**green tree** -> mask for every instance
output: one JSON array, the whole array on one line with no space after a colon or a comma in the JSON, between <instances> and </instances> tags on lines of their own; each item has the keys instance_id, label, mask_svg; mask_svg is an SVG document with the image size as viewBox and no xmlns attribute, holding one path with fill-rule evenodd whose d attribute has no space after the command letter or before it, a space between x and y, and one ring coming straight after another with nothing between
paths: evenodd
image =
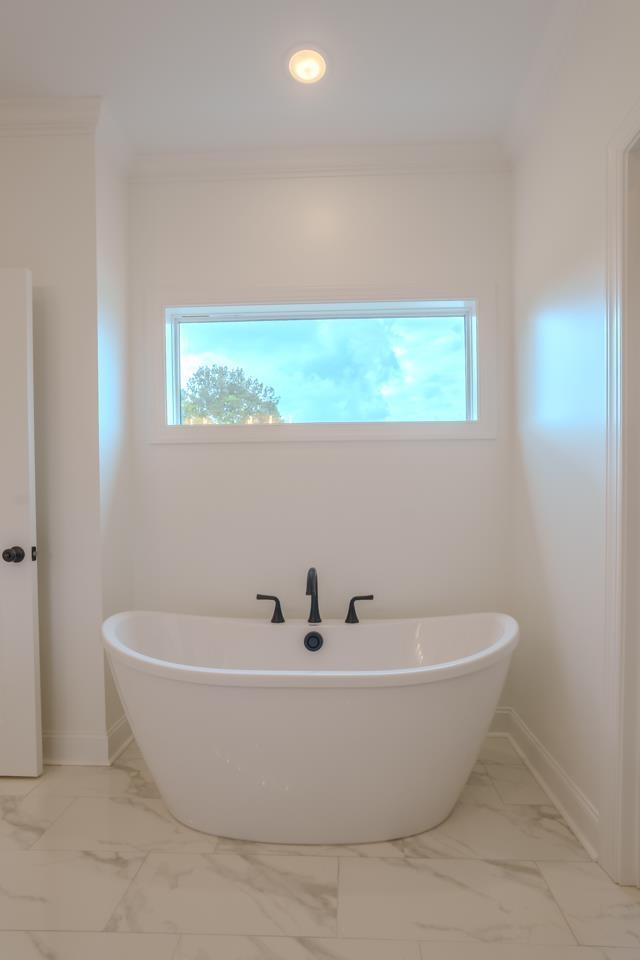
<instances>
[{"instance_id":1,"label":"green tree","mask_svg":"<svg viewBox=\"0 0 640 960\"><path fill-rule=\"evenodd\" d=\"M244 424L248 422L265 423L277 423L283 421L278 409L279 399L272 388L254 378L248 377L242 369L213 364L200 366L191 376L181 393L183 422L190 423Z\"/></svg>"}]
</instances>

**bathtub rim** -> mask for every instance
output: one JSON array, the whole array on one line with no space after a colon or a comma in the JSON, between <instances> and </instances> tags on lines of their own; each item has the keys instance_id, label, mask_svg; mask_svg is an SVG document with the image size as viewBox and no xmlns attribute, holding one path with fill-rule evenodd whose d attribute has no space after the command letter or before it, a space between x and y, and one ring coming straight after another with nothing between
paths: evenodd
<instances>
[{"instance_id":1,"label":"bathtub rim","mask_svg":"<svg viewBox=\"0 0 640 960\"><path fill-rule=\"evenodd\" d=\"M502 628L493 643L469 656L436 664L380 670L318 670L314 671L223 668L188 665L152 657L134 650L119 639L115 631L123 620L147 616L168 616L232 622L260 622L253 618L212 617L162 611L130 610L115 614L106 619L102 625L103 644L109 657L135 670L167 679L216 686L263 687L299 687L320 688L343 687L370 687L416 685L451 679L484 670L511 655L519 640L519 623L508 614L489 611L472 614L459 614L443 617L417 617L378 619L372 622L389 624L428 620L471 620L477 617L493 617ZM301 619L301 626L307 623Z\"/></svg>"}]
</instances>

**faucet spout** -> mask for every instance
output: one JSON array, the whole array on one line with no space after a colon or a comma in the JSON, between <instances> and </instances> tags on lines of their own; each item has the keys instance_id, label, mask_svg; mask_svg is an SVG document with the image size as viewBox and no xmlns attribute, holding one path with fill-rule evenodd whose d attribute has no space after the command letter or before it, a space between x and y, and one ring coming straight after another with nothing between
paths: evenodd
<instances>
[{"instance_id":1,"label":"faucet spout","mask_svg":"<svg viewBox=\"0 0 640 960\"><path fill-rule=\"evenodd\" d=\"M311 597L311 601L310 612L308 620L309 623L318 623L322 622L319 610L318 599L318 579L316 569L313 567L308 570L307 577L306 595Z\"/></svg>"}]
</instances>

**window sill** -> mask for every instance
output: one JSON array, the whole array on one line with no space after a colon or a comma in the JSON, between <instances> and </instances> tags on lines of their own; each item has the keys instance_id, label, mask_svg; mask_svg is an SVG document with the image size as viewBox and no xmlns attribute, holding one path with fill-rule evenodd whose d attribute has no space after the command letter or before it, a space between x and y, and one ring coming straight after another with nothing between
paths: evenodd
<instances>
[{"instance_id":1,"label":"window sill","mask_svg":"<svg viewBox=\"0 0 640 960\"><path fill-rule=\"evenodd\" d=\"M292 442L417 441L444 440L484 440L497 438L495 429L483 421L442 422L348 423L283 424L162 426L158 428L150 439L151 443L171 444L194 443L259 443Z\"/></svg>"}]
</instances>

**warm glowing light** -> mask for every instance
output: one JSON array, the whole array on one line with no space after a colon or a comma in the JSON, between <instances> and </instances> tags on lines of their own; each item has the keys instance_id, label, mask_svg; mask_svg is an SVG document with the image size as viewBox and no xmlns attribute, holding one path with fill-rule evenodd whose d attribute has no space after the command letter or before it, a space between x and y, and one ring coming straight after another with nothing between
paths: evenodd
<instances>
[{"instance_id":1,"label":"warm glowing light","mask_svg":"<svg viewBox=\"0 0 640 960\"><path fill-rule=\"evenodd\" d=\"M326 62L322 54L315 50L311 49L304 49L296 52L292 55L289 61L289 70L294 79L302 83L310 84L321 80L326 71Z\"/></svg>"}]
</instances>

